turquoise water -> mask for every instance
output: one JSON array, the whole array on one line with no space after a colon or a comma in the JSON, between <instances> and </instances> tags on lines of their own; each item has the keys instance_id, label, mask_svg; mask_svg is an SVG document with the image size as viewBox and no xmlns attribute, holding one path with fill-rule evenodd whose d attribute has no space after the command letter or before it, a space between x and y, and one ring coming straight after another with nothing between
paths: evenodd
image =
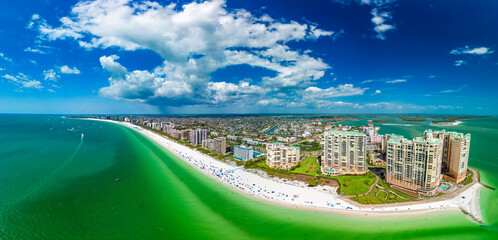
<instances>
[{"instance_id":1,"label":"turquoise water","mask_svg":"<svg viewBox=\"0 0 498 240\"><path fill-rule=\"evenodd\" d=\"M350 239L497 239L497 191L483 190L481 201L486 224L480 225L468 220L463 213L454 212L398 217L374 217L324 213L285 208L260 202L242 195L209 178L136 132L118 125L87 120L65 119L58 116L0 115L0 239L327 239L331 238ZM498 143L497 118L471 120L459 127L473 133L470 165L482 171L484 181L491 185L497 186L497 159L492 147ZM386 125L380 130L404 134L420 132L423 126L408 129Z\"/></svg>"}]
</instances>

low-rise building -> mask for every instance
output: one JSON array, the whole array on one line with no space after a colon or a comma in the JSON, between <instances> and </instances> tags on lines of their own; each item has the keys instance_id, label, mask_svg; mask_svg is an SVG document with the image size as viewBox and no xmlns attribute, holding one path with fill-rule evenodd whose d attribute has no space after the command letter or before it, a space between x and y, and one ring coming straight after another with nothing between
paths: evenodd
<instances>
[{"instance_id":1,"label":"low-rise building","mask_svg":"<svg viewBox=\"0 0 498 240\"><path fill-rule=\"evenodd\" d=\"M231 140L235 140L233 141L238 140L238 137L231 135L227 135L227 139Z\"/></svg>"},{"instance_id":2,"label":"low-rise building","mask_svg":"<svg viewBox=\"0 0 498 240\"><path fill-rule=\"evenodd\" d=\"M251 160L255 157L252 156L254 155L253 150L254 149L250 146L241 145L239 146L235 146L234 149L234 158L244 161Z\"/></svg>"},{"instance_id":3,"label":"low-rise building","mask_svg":"<svg viewBox=\"0 0 498 240\"><path fill-rule=\"evenodd\" d=\"M261 143L259 142L248 138L244 138L243 137L242 142L245 142L250 145L258 145Z\"/></svg>"},{"instance_id":4,"label":"low-rise building","mask_svg":"<svg viewBox=\"0 0 498 240\"><path fill-rule=\"evenodd\" d=\"M266 164L270 167L274 168L289 169L294 166L298 164L300 160L300 148L296 146L287 146L282 143L269 143L266 147L267 153Z\"/></svg>"},{"instance_id":5,"label":"low-rise building","mask_svg":"<svg viewBox=\"0 0 498 240\"><path fill-rule=\"evenodd\" d=\"M290 136L288 137L277 137L277 141L280 142L288 143L292 143L296 142L298 138L295 136Z\"/></svg>"}]
</instances>

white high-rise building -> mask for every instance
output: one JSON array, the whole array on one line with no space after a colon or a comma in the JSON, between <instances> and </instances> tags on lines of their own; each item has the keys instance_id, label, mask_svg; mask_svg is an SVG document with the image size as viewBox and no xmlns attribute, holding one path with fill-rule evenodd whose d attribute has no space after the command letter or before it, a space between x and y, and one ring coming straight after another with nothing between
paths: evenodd
<instances>
[{"instance_id":1,"label":"white high-rise building","mask_svg":"<svg viewBox=\"0 0 498 240\"><path fill-rule=\"evenodd\" d=\"M196 130L192 130L192 139L190 140L193 145L196 146L200 144L202 144L202 140L207 139L208 137L208 133L206 129L198 129Z\"/></svg>"}]
</instances>

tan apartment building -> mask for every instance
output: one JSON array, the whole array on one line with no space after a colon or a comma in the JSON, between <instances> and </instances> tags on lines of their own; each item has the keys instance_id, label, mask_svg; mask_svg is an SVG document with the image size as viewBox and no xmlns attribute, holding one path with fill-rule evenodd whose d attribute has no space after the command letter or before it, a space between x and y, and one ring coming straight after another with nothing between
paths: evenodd
<instances>
[{"instance_id":1,"label":"tan apartment building","mask_svg":"<svg viewBox=\"0 0 498 240\"><path fill-rule=\"evenodd\" d=\"M269 167L276 168L289 169L296 165L300 162L300 148L296 146L286 146L282 143L270 143L266 145L267 154L266 163Z\"/></svg>"},{"instance_id":2,"label":"tan apartment building","mask_svg":"<svg viewBox=\"0 0 498 240\"><path fill-rule=\"evenodd\" d=\"M224 137L218 137L213 140L215 140L214 147L214 151L219 154L224 155L226 154L226 138Z\"/></svg>"},{"instance_id":3,"label":"tan apartment building","mask_svg":"<svg viewBox=\"0 0 498 240\"><path fill-rule=\"evenodd\" d=\"M226 139L223 137L217 137L219 138L209 139L204 139L202 142L202 147L206 149L211 150L219 154L224 155L226 154Z\"/></svg>"},{"instance_id":4,"label":"tan apartment building","mask_svg":"<svg viewBox=\"0 0 498 240\"><path fill-rule=\"evenodd\" d=\"M471 135L455 132L448 132L444 130L440 131L435 131L434 136L438 138L443 140L443 149L442 166L442 170L445 175L444 178L446 180L458 183L465 180L467 171L470 146Z\"/></svg>"},{"instance_id":5,"label":"tan apartment building","mask_svg":"<svg viewBox=\"0 0 498 240\"><path fill-rule=\"evenodd\" d=\"M189 141L191 137L190 138L191 134L191 131L193 130L189 129L185 129L187 130L181 130L181 140L184 141Z\"/></svg>"},{"instance_id":6,"label":"tan apartment building","mask_svg":"<svg viewBox=\"0 0 498 240\"><path fill-rule=\"evenodd\" d=\"M366 173L366 136L362 133L356 132L334 131L328 131L323 133L321 143L322 147L321 168L323 173L331 175L348 174L362 174Z\"/></svg>"},{"instance_id":7,"label":"tan apartment building","mask_svg":"<svg viewBox=\"0 0 498 240\"><path fill-rule=\"evenodd\" d=\"M442 176L441 171L443 151L443 140L433 136L431 129L424 132L423 137L418 137L412 140L401 137L391 137L387 142L386 163L387 161L386 172L386 181L391 184L404 188L429 194L434 193L435 189L439 186Z\"/></svg>"}]
</instances>

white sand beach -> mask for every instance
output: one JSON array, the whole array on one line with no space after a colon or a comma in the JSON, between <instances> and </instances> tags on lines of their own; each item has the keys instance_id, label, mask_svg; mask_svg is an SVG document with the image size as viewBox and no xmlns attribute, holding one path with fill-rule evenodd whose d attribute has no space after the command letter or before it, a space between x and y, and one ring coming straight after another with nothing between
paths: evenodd
<instances>
[{"instance_id":1,"label":"white sand beach","mask_svg":"<svg viewBox=\"0 0 498 240\"><path fill-rule=\"evenodd\" d=\"M460 121L454 121L452 122L448 122L434 123L429 124L432 126L456 126L464 122Z\"/></svg>"},{"instance_id":2,"label":"white sand beach","mask_svg":"<svg viewBox=\"0 0 498 240\"><path fill-rule=\"evenodd\" d=\"M249 172L242 167L229 165L188 147L153 132L127 122L120 122L101 120L119 124L136 130L162 146L199 170L214 179L254 198L282 206L306 209L316 211L326 211L371 216L388 215L405 215L420 214L430 212L463 210L472 216L473 220L482 221L478 203L479 192L481 185L477 183L455 197L439 201L432 201L414 202L394 204L369 206L357 204L352 204L340 198L336 192L336 188L327 186L307 187L304 183L296 182L285 182Z\"/></svg>"}]
</instances>

